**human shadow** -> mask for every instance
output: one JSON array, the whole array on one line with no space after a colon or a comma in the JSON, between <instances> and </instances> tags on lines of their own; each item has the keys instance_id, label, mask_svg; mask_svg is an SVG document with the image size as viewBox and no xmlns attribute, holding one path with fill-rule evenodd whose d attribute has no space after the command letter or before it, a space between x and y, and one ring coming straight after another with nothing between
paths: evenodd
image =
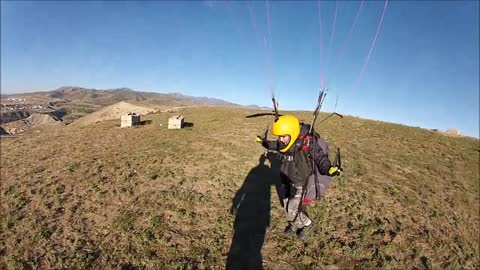
<instances>
[{"instance_id":1,"label":"human shadow","mask_svg":"<svg viewBox=\"0 0 480 270\"><path fill-rule=\"evenodd\" d=\"M269 152L266 154L262 154L259 158L259 164L250 171L241 187L237 192L233 199L231 211L235 215L234 226L234 234L226 263L226 269L230 270L237 269L263 269L261 251L264 241L267 228L270 224L271 185L275 186L278 194L281 185L280 181L279 172L280 162L274 153ZM270 162L270 167L265 164L267 158Z\"/></svg>"}]
</instances>

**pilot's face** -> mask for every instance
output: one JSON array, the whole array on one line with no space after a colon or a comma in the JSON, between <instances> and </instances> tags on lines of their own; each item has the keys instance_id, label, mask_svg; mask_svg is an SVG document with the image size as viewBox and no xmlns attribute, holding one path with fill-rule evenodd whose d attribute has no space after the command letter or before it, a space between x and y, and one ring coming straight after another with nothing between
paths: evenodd
<instances>
[{"instance_id":1,"label":"pilot's face","mask_svg":"<svg viewBox=\"0 0 480 270\"><path fill-rule=\"evenodd\" d=\"M290 136L288 135L283 135L285 136L280 136L279 135L278 140L281 142L286 145L288 145L288 144L290 141Z\"/></svg>"}]
</instances>

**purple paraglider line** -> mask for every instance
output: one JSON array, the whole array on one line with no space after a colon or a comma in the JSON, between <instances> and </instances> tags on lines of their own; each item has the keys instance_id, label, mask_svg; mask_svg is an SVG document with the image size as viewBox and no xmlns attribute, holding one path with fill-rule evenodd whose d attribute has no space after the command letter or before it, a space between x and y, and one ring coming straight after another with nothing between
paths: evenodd
<instances>
[{"instance_id":1,"label":"purple paraglider line","mask_svg":"<svg viewBox=\"0 0 480 270\"><path fill-rule=\"evenodd\" d=\"M362 78L368 64L373 50L375 46L378 35L380 31L381 27L388 4L388 0L385 0L385 2L383 10L379 23L377 27L377 30L373 40L367 56L365 61L362 67L359 75L354 85L353 91L356 89L359 84Z\"/></svg>"}]
</instances>

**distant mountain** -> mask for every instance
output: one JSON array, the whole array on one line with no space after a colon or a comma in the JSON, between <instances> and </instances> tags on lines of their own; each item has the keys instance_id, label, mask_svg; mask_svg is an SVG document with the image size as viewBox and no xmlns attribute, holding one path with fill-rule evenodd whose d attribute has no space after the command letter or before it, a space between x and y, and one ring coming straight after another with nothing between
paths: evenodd
<instances>
[{"instance_id":1,"label":"distant mountain","mask_svg":"<svg viewBox=\"0 0 480 270\"><path fill-rule=\"evenodd\" d=\"M9 97L24 98L29 102L68 102L98 104L96 105L107 106L121 101L130 100L142 101L143 100L160 100L164 101L173 100L179 100L191 102L195 104L222 106L236 106L247 107L256 109L260 109L262 108L254 105L244 106L220 99L207 97L200 97L190 96L179 93L161 93L137 91L127 88L119 88L102 90L96 89L91 89L73 86L64 86L52 91L25 93L20 94L2 95L2 99L5 99Z\"/></svg>"},{"instance_id":2,"label":"distant mountain","mask_svg":"<svg viewBox=\"0 0 480 270\"><path fill-rule=\"evenodd\" d=\"M49 97L54 98L61 99L65 101L75 102L79 102L94 103L98 104L107 105L121 101L126 100L135 100L139 101L149 99L140 92L133 91L132 89L126 88L111 89L105 90L89 89L78 87L66 86L68 87L62 87L52 91L45 92ZM34 94L42 94L42 92L38 92Z\"/></svg>"},{"instance_id":3,"label":"distant mountain","mask_svg":"<svg viewBox=\"0 0 480 270\"><path fill-rule=\"evenodd\" d=\"M190 96L179 93L170 93L167 95L169 95L176 98L177 99L184 100L188 100L194 103L207 104L211 105L226 106L243 106L238 104L237 104L226 101L221 99L205 97L200 97Z\"/></svg>"},{"instance_id":4,"label":"distant mountain","mask_svg":"<svg viewBox=\"0 0 480 270\"><path fill-rule=\"evenodd\" d=\"M47 91L26 93L6 95L2 95L2 101L9 98L18 98L25 99L24 103L44 103L52 102L54 103L59 102L66 103L64 102L89 103L103 105L109 105L124 100L143 100L148 99L142 95L142 94L127 88L123 88L107 90L88 89L86 88L71 86L65 86L51 91Z\"/></svg>"}]
</instances>

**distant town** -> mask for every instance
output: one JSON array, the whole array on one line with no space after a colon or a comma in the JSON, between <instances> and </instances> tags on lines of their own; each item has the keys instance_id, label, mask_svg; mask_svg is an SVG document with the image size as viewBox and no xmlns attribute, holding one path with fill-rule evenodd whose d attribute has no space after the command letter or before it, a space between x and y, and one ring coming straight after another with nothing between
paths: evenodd
<instances>
[{"instance_id":1,"label":"distant town","mask_svg":"<svg viewBox=\"0 0 480 270\"><path fill-rule=\"evenodd\" d=\"M2 104L4 103L0 104L0 111L3 112L22 111L28 111L41 112L52 107L46 107L42 105L34 104L23 103L7 104Z\"/></svg>"},{"instance_id":2,"label":"distant town","mask_svg":"<svg viewBox=\"0 0 480 270\"><path fill-rule=\"evenodd\" d=\"M30 100L26 98L7 97L1 99L0 108L0 112L1 116L0 120L0 124L3 124L26 118L35 113L46 114L50 114L62 108L57 108L53 102L39 102L34 100L36 99Z\"/></svg>"}]
</instances>

